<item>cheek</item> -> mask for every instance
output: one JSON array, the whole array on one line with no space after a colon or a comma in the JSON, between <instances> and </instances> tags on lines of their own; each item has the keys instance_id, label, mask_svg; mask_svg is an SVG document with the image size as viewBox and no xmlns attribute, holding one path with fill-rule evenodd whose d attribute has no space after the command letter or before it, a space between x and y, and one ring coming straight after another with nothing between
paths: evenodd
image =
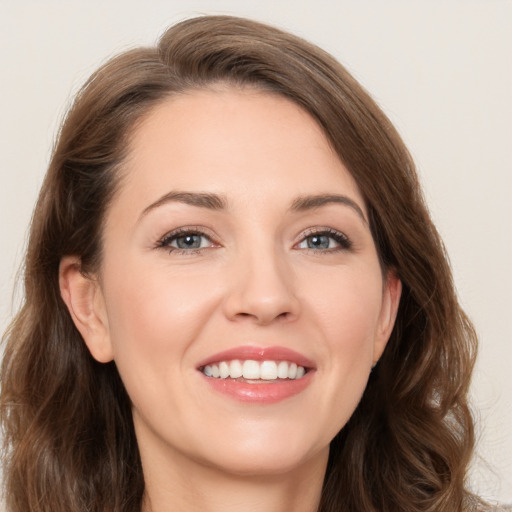
<instances>
[{"instance_id":1,"label":"cheek","mask_svg":"<svg viewBox=\"0 0 512 512\"><path fill-rule=\"evenodd\" d=\"M113 345L116 362L120 368L136 363L137 369L143 372L145 368L157 369L159 374L168 370L170 363L174 366L183 363L182 356L197 337L200 330L204 325L200 320L208 318L216 305L215 286L210 286L205 275L171 271L165 266L138 266L131 263L129 273L117 272L105 286L109 293L106 297L111 341Z\"/></svg>"},{"instance_id":2,"label":"cheek","mask_svg":"<svg viewBox=\"0 0 512 512\"><path fill-rule=\"evenodd\" d=\"M373 362L374 344L378 332L382 303L382 279L379 267L366 266L359 272L341 270L330 278L323 280L323 286L310 287L308 300L310 313L313 317L310 324L316 326L322 341L317 348L323 352L322 360L327 361L324 371L330 376L331 392L356 403L363 391Z\"/></svg>"},{"instance_id":3,"label":"cheek","mask_svg":"<svg viewBox=\"0 0 512 512\"><path fill-rule=\"evenodd\" d=\"M154 416L156 411L165 416L168 423L177 431L181 428L179 423L165 415L164 411L175 410L187 410L196 398L193 391L185 392L181 385L196 371L192 348L216 306L217 301L213 294L218 288L214 286L205 286L205 276L194 276L170 271L166 266L147 268L140 267L138 272L133 272L133 265L131 275L110 281L108 288L110 294L107 298L110 335L114 353L114 359L122 380L133 404L135 413L144 419L143 423L158 424L159 419Z\"/></svg>"},{"instance_id":4,"label":"cheek","mask_svg":"<svg viewBox=\"0 0 512 512\"><path fill-rule=\"evenodd\" d=\"M382 279L379 268L366 266L359 269L340 269L325 276L320 283L317 279L315 286L309 286L305 295L312 310L317 317L315 322L320 329L324 331L324 335L332 346L351 348L356 350L366 344L371 344L377 329L382 305Z\"/></svg>"}]
</instances>

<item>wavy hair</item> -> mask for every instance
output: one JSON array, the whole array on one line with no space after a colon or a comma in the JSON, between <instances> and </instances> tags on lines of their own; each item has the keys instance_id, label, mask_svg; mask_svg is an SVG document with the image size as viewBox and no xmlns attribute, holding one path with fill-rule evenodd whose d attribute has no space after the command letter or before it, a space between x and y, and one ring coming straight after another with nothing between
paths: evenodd
<instances>
[{"instance_id":1,"label":"wavy hair","mask_svg":"<svg viewBox=\"0 0 512 512\"><path fill-rule=\"evenodd\" d=\"M24 303L4 337L5 351L1 373L1 421L3 430L5 495L9 512L140 512L144 493L144 479L131 416L131 404L114 363L100 364L91 357L61 298L58 280L60 258L66 255L79 255L83 272L94 271L101 262L104 213L119 184L119 177L132 131L147 113L170 96L220 83L238 87L255 87L283 96L299 105L319 123L343 163L354 177L366 201L373 236L383 268L394 268L404 284L396 325L381 360L371 374L365 393L351 419L332 441L319 511L324 512L418 512L461 511L469 494L465 489L466 470L474 446L474 433L467 395L476 349L475 331L458 304L445 250L424 203L413 162L397 131L364 89L332 56L298 37L260 23L234 17L208 16L187 20L167 29L156 46L134 49L114 57L93 74L76 97L62 125L33 216L24 269Z\"/></svg>"}]
</instances>

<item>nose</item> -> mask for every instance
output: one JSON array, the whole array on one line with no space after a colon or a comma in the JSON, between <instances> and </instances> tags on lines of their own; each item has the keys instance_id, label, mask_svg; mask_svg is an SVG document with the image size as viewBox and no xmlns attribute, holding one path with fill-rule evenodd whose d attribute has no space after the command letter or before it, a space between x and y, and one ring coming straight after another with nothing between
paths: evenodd
<instances>
[{"instance_id":1,"label":"nose","mask_svg":"<svg viewBox=\"0 0 512 512\"><path fill-rule=\"evenodd\" d=\"M295 291L295 281L293 271L284 257L270 251L266 253L252 254L242 258L231 268L229 282L230 282L229 291L224 302L225 315L232 321L249 320L259 325L268 325L275 321L292 321L298 317L300 310L300 304Z\"/></svg>"}]
</instances>

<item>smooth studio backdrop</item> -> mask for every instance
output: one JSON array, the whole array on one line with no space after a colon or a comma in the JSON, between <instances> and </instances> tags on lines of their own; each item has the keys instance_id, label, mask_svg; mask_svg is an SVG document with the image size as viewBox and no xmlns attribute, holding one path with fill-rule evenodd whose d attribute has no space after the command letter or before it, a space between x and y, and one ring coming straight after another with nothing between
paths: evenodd
<instances>
[{"instance_id":1,"label":"smooth studio backdrop","mask_svg":"<svg viewBox=\"0 0 512 512\"><path fill-rule=\"evenodd\" d=\"M460 299L475 324L481 339L480 352L472 389L473 400L479 423L479 444L471 478L473 488L485 497L512 502L512 155L512 1L508 0L359 0L306 1L292 0L187 0L76 0L68 3L61 0L29 1L0 0L0 331L5 330L21 295L13 296L15 277L22 257L30 216L49 158L58 125L73 94L93 70L108 57L131 46L154 43L166 26L194 15L210 13L247 16L285 28L314 42L334 54L367 88L396 125L415 158L430 208L450 254Z\"/></svg>"}]
</instances>

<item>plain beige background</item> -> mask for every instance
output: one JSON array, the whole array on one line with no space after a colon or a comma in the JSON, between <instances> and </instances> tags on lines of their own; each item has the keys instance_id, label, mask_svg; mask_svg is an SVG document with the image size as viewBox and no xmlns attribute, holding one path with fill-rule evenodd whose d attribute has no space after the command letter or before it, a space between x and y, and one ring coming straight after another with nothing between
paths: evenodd
<instances>
[{"instance_id":1,"label":"plain beige background","mask_svg":"<svg viewBox=\"0 0 512 512\"><path fill-rule=\"evenodd\" d=\"M512 150L512 4L511 0L391 0L382 1L334 0L330 1L268 0L151 1L137 0L14 1L0 0L0 331L7 326L18 299L12 295L16 271L20 263L31 212L47 163L58 124L72 95L89 74L110 55L136 44L152 44L167 25L196 14L219 13L249 16L288 29L316 43L335 55L369 90L398 127L417 162L427 198L450 255L461 301L474 321L481 338L481 349L472 392L480 423L478 453L472 473L472 487L485 497L512 502L512 271Z\"/></svg>"}]
</instances>

